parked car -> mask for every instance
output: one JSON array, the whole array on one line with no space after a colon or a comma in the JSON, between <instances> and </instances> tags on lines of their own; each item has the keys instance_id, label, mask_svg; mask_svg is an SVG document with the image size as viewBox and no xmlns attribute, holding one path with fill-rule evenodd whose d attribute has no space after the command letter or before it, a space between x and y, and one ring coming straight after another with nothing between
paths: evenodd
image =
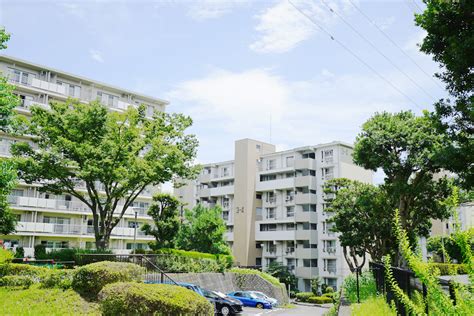
<instances>
[{"instance_id":1,"label":"parked car","mask_svg":"<svg viewBox=\"0 0 474 316\"><path fill-rule=\"evenodd\" d=\"M278 304L278 300L274 298L267 296L265 293L257 291L249 291L247 292L252 293L257 296L257 297L265 300L272 304L272 306L277 306Z\"/></svg>"},{"instance_id":2,"label":"parked car","mask_svg":"<svg viewBox=\"0 0 474 316\"><path fill-rule=\"evenodd\" d=\"M233 292L226 294L229 296L233 298L237 299L242 302L244 306L254 307L262 309L272 309L272 304L266 300L258 297L254 294L246 291L235 291L237 292Z\"/></svg>"},{"instance_id":3,"label":"parked car","mask_svg":"<svg viewBox=\"0 0 474 316\"><path fill-rule=\"evenodd\" d=\"M197 293L202 296L204 296L204 294L203 290L200 286L189 283L187 283L177 282L178 286L184 287Z\"/></svg>"},{"instance_id":4,"label":"parked car","mask_svg":"<svg viewBox=\"0 0 474 316\"><path fill-rule=\"evenodd\" d=\"M204 295L208 300L210 302L215 306L215 312L225 316L235 314L242 312L243 308L242 302L225 294L220 292L202 289Z\"/></svg>"}]
</instances>

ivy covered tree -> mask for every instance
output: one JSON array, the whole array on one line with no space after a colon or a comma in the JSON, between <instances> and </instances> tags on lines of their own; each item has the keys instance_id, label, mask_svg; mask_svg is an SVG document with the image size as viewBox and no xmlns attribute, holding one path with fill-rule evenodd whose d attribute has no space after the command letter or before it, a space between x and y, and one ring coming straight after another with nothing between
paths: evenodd
<instances>
[{"instance_id":1,"label":"ivy covered tree","mask_svg":"<svg viewBox=\"0 0 474 316\"><path fill-rule=\"evenodd\" d=\"M190 178L196 176L197 168L192 166L198 144L194 135L186 135L185 130L193 123L190 118L179 114L155 113L152 120L145 118L144 105L136 109L131 107L123 113L111 112L103 105L98 102L83 104L76 100L69 100L65 102L52 102L49 109L38 107L32 107L31 112L32 116L27 131L38 148L34 149L27 143L18 143L13 146L12 152L15 156L20 178L29 183L38 183L42 185L41 190L58 194L69 194L77 198L90 208L92 214L96 245L99 250L109 248L109 241L112 231L135 200L147 186L155 186L177 178Z\"/></svg>"},{"instance_id":2,"label":"ivy covered tree","mask_svg":"<svg viewBox=\"0 0 474 316\"><path fill-rule=\"evenodd\" d=\"M16 221L9 208L7 197L10 192L14 187L16 183L16 171L11 161L0 159L0 234L9 234L15 230ZM7 78L0 76L0 132L6 133L12 131L13 119L15 117L14 113L14 109L19 103L18 97L13 93L14 89L13 85L8 84ZM5 32L5 29L0 28L0 50L7 48L6 42L10 39L10 35Z\"/></svg>"},{"instance_id":3,"label":"ivy covered tree","mask_svg":"<svg viewBox=\"0 0 474 316\"><path fill-rule=\"evenodd\" d=\"M435 104L435 112L432 117L440 133L448 133L451 141L442 148L442 154L438 158L443 167L458 174L464 187L468 189L473 187L474 183L474 78L474 2L466 0L455 1L437 0L424 0L426 7L425 11L415 17L416 24L424 29L427 33L420 47L421 51L432 56L433 60L439 63L441 71L435 75L445 83L451 99L442 99Z\"/></svg>"},{"instance_id":4,"label":"ivy covered tree","mask_svg":"<svg viewBox=\"0 0 474 316\"><path fill-rule=\"evenodd\" d=\"M222 209L218 206L211 208L207 208L199 204L191 210L186 210L185 215L185 219L180 228L177 243L178 248L190 251L196 251L205 253L230 255L231 251L224 238L224 234L226 231L226 226L224 221L222 218Z\"/></svg>"},{"instance_id":5,"label":"ivy covered tree","mask_svg":"<svg viewBox=\"0 0 474 316\"><path fill-rule=\"evenodd\" d=\"M151 235L156 238L156 242L151 244L152 249L169 248L174 248L178 231L180 227L179 208L181 205L180 201L170 194L158 194L153 197L153 204L149 207L148 214L153 218L154 224L153 228L149 223L142 226L142 231L144 231L146 235Z\"/></svg>"},{"instance_id":6,"label":"ivy covered tree","mask_svg":"<svg viewBox=\"0 0 474 316\"><path fill-rule=\"evenodd\" d=\"M431 226L431 219L445 219L449 217L449 209L443 202L451 195L452 191L451 181L444 177L439 176L435 179L434 175L441 171L441 167L438 163L439 150L445 146L448 141L445 134L439 133L428 115L416 116L409 110L393 114L384 112L377 113L364 124L361 133L357 136L353 156L354 162L363 167L374 171L381 168L385 174L385 182L383 187L392 202L392 210L399 209L401 226L407 231L411 245L415 246L417 236L428 236Z\"/></svg>"},{"instance_id":7,"label":"ivy covered tree","mask_svg":"<svg viewBox=\"0 0 474 316\"><path fill-rule=\"evenodd\" d=\"M339 239L343 252L345 258L351 270L355 271L356 267L361 266L360 259L364 260L366 255L369 254L372 260L381 262L383 256L390 253L395 253L397 249L392 231L393 204L389 196L383 188L353 180L341 178L332 180L325 182L324 191L328 196L333 196L333 198L327 200L327 206L324 211L331 215L328 221L334 223L333 231L340 233Z\"/></svg>"}]
</instances>

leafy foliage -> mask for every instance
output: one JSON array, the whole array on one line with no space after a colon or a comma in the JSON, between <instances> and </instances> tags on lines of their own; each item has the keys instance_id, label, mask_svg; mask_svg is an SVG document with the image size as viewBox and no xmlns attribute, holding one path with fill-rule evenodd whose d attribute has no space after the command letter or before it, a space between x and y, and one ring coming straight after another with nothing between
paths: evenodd
<instances>
[{"instance_id":1,"label":"leafy foliage","mask_svg":"<svg viewBox=\"0 0 474 316\"><path fill-rule=\"evenodd\" d=\"M0 286L22 287L25 289L29 288L31 285L35 283L34 278L33 280L30 276L18 275L9 275L0 278Z\"/></svg>"},{"instance_id":2,"label":"leafy foliage","mask_svg":"<svg viewBox=\"0 0 474 316\"><path fill-rule=\"evenodd\" d=\"M320 290L320 285L322 284L322 280L319 276L311 279L310 283L311 287L311 290L314 295L318 295L320 293L319 288Z\"/></svg>"},{"instance_id":3,"label":"leafy foliage","mask_svg":"<svg viewBox=\"0 0 474 316\"><path fill-rule=\"evenodd\" d=\"M474 10L474 3L470 1L425 0L426 6L425 11L415 17L416 24L424 29L427 33L420 47L421 51L432 56L433 60L439 63L442 71L436 75L445 83L449 93L454 100L440 100L435 105L436 112L431 115L441 134L448 132L451 142L442 148L442 154L437 157L444 168L459 174L465 188L471 188L474 184L474 144L472 138L474 131L474 50L474 25L472 17Z\"/></svg>"},{"instance_id":4,"label":"leafy foliage","mask_svg":"<svg viewBox=\"0 0 474 316\"><path fill-rule=\"evenodd\" d=\"M437 255L437 260L444 259L444 261L448 263L455 259L458 263L463 262L462 252L460 248L454 240L455 234L447 236L433 236L428 239L427 250ZM465 232L470 240L471 248L474 247L474 228L472 228Z\"/></svg>"},{"instance_id":5,"label":"leafy foliage","mask_svg":"<svg viewBox=\"0 0 474 316\"><path fill-rule=\"evenodd\" d=\"M5 264L3 263L10 262L14 257L14 255L10 250L4 249L1 247L0 248L0 264Z\"/></svg>"},{"instance_id":6,"label":"leafy foliage","mask_svg":"<svg viewBox=\"0 0 474 316\"><path fill-rule=\"evenodd\" d=\"M185 213L185 220L182 224L178 236L177 245L179 249L196 251L214 254L223 254L230 255L231 251L224 238L224 234L226 231L225 223L221 216L222 212L221 208L217 206L213 208L206 208L199 204L191 210L187 210Z\"/></svg>"},{"instance_id":7,"label":"leafy foliage","mask_svg":"<svg viewBox=\"0 0 474 316\"><path fill-rule=\"evenodd\" d=\"M194 177L198 168L191 165L196 153L197 141L194 135L186 135L185 131L192 123L190 118L179 114L155 113L153 119L145 118L143 105L136 109L130 107L125 113L111 112L103 105L97 102L84 104L76 100L69 99L66 103L54 102L50 104L51 110L38 107L31 107L32 118L26 133L34 136L33 140L39 148L34 151L29 143L18 143L13 146L12 152L16 158L20 178L29 183L42 183L42 190L58 194L70 194L84 203L91 209L97 249L107 249L112 230L120 221L122 217L138 196L148 186L155 186L178 177L183 178ZM82 185L86 189L79 189L78 184Z\"/></svg>"},{"instance_id":8,"label":"leafy foliage","mask_svg":"<svg viewBox=\"0 0 474 316\"><path fill-rule=\"evenodd\" d=\"M359 287L360 301L364 301L369 298L377 296L377 290L375 281L373 275L370 271L367 271L362 273L359 277ZM346 296L352 304L357 302L357 288L356 277L353 273L344 279L344 283L343 285L345 298Z\"/></svg>"},{"instance_id":9,"label":"leafy foliage","mask_svg":"<svg viewBox=\"0 0 474 316\"><path fill-rule=\"evenodd\" d=\"M351 315L356 316L376 315L393 316L397 316L397 312L387 304L384 297L380 296L376 297L369 298L360 304L351 304Z\"/></svg>"},{"instance_id":10,"label":"leafy foliage","mask_svg":"<svg viewBox=\"0 0 474 316\"><path fill-rule=\"evenodd\" d=\"M83 296L92 298L96 297L103 287L108 284L118 282L141 281L145 270L139 266L131 263L113 262L102 261L100 262L89 264L76 269L73 279L72 284L73 289Z\"/></svg>"},{"instance_id":11,"label":"leafy foliage","mask_svg":"<svg viewBox=\"0 0 474 316\"><path fill-rule=\"evenodd\" d=\"M177 286L165 284L154 284L132 283L120 282L105 286L99 295L99 298L103 315L214 315L214 308L205 298L191 290Z\"/></svg>"},{"instance_id":12,"label":"leafy foliage","mask_svg":"<svg viewBox=\"0 0 474 316\"><path fill-rule=\"evenodd\" d=\"M290 285L291 287L290 288L296 289L297 287L297 279L295 275L291 272L287 266L284 266L281 262L275 261L273 262L268 265L266 272L280 281L278 282L285 284L286 286Z\"/></svg>"},{"instance_id":13,"label":"leafy foliage","mask_svg":"<svg viewBox=\"0 0 474 316\"><path fill-rule=\"evenodd\" d=\"M181 204L177 198L169 194L158 194L153 197L153 204L149 207L148 214L154 219L154 227L148 224L144 224L141 229L145 232L146 235L151 235L155 237L157 243L150 243L151 249L170 248L175 247L176 233L179 229L180 224L178 207L179 208Z\"/></svg>"},{"instance_id":14,"label":"leafy foliage","mask_svg":"<svg viewBox=\"0 0 474 316\"><path fill-rule=\"evenodd\" d=\"M282 285L278 279L264 272L257 270L253 269L237 268L233 268L229 270L229 272L239 274L254 274L259 276L270 283L276 286L281 287Z\"/></svg>"},{"instance_id":15,"label":"leafy foliage","mask_svg":"<svg viewBox=\"0 0 474 316\"><path fill-rule=\"evenodd\" d=\"M60 269L51 269L45 276L41 281L41 288L59 288L64 290L68 289L72 287L73 277L75 272L74 270Z\"/></svg>"}]
</instances>

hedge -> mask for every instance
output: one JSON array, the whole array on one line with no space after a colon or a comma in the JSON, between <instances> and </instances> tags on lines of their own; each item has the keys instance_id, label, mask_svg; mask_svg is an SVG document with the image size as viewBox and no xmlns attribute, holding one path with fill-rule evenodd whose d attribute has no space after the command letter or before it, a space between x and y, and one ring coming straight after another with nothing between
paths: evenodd
<instances>
[{"instance_id":1,"label":"hedge","mask_svg":"<svg viewBox=\"0 0 474 316\"><path fill-rule=\"evenodd\" d=\"M431 270L432 268L432 270L436 268L440 271L440 275L452 275L463 274L467 274L467 268L465 264L459 264L439 263L429 263L428 265Z\"/></svg>"},{"instance_id":2,"label":"hedge","mask_svg":"<svg viewBox=\"0 0 474 316\"><path fill-rule=\"evenodd\" d=\"M6 275L8 276L1 277L0 280L0 286L5 286L22 287L26 289L30 287L35 281L31 276L21 275Z\"/></svg>"},{"instance_id":3,"label":"hedge","mask_svg":"<svg viewBox=\"0 0 474 316\"><path fill-rule=\"evenodd\" d=\"M313 296L308 299L308 303L318 304L322 304L333 303L333 299L329 297L317 296Z\"/></svg>"},{"instance_id":4,"label":"hedge","mask_svg":"<svg viewBox=\"0 0 474 316\"><path fill-rule=\"evenodd\" d=\"M40 267L35 266L27 264L22 264L9 263L5 264L0 264L0 277L10 275L23 275L40 278L47 274L51 269Z\"/></svg>"},{"instance_id":5,"label":"hedge","mask_svg":"<svg viewBox=\"0 0 474 316\"><path fill-rule=\"evenodd\" d=\"M92 298L96 297L103 287L108 284L117 282L142 281L142 276L145 272L145 269L135 264L118 262L103 261L101 262L94 263L77 268L73 276L72 285L73 289L83 296Z\"/></svg>"},{"instance_id":6,"label":"hedge","mask_svg":"<svg viewBox=\"0 0 474 316\"><path fill-rule=\"evenodd\" d=\"M99 299L103 315L107 316L118 315L214 315L214 308L206 299L193 291L178 286L163 284L152 284L121 282L107 285L103 288L99 295Z\"/></svg>"},{"instance_id":7,"label":"hedge","mask_svg":"<svg viewBox=\"0 0 474 316\"><path fill-rule=\"evenodd\" d=\"M60 288L64 290L68 289L72 287L72 283L75 272L74 270L67 270L63 269L59 270L53 269L49 271L41 281L41 288Z\"/></svg>"},{"instance_id":8,"label":"hedge","mask_svg":"<svg viewBox=\"0 0 474 316\"><path fill-rule=\"evenodd\" d=\"M270 275L259 270L251 269L237 268L233 268L228 271L230 272L240 274L253 274L257 275L261 277L272 284L279 287L284 287L284 285L280 283L280 281L276 278Z\"/></svg>"},{"instance_id":9,"label":"hedge","mask_svg":"<svg viewBox=\"0 0 474 316\"><path fill-rule=\"evenodd\" d=\"M50 259L56 261L74 261L78 262L80 259L77 255L84 254L112 254L112 250L103 250L97 251L99 250L80 249L76 248L67 248L65 249L59 249L48 252L40 250L37 255L35 251L35 258L39 260L46 260Z\"/></svg>"},{"instance_id":10,"label":"hedge","mask_svg":"<svg viewBox=\"0 0 474 316\"><path fill-rule=\"evenodd\" d=\"M297 301L303 302L307 302L309 298L314 296L314 293L310 292L299 292L301 293L297 293L296 296Z\"/></svg>"},{"instance_id":11,"label":"hedge","mask_svg":"<svg viewBox=\"0 0 474 316\"><path fill-rule=\"evenodd\" d=\"M5 262L9 262L14 258L14 254L10 251L1 247L0 248L0 264L7 263Z\"/></svg>"}]
</instances>

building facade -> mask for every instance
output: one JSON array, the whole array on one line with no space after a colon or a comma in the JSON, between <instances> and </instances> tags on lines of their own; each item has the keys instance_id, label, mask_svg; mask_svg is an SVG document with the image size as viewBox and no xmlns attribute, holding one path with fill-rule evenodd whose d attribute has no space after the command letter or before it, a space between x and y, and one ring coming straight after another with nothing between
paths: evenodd
<instances>
[{"instance_id":1,"label":"building facade","mask_svg":"<svg viewBox=\"0 0 474 316\"><path fill-rule=\"evenodd\" d=\"M18 221L15 234L7 236L0 236L6 246L13 248L24 247L26 256L33 256L34 245L43 244L49 249L72 248L95 248L94 232L92 224L92 212L80 201L69 195L56 195L39 191L40 185L30 185L20 182L17 188L13 190L9 198L10 205ZM96 100L100 101L112 111L125 111L129 106L136 107L141 104L146 104L146 115L151 117L154 111L164 111L168 103L162 100L143 95L85 78L11 57L1 55L0 60L0 71L2 76L7 76L10 83L16 86L15 93L21 98L21 104L15 109L20 115L30 116L30 106L37 105L47 108L50 101L64 101L68 98L75 98L85 103ZM153 194L158 191L160 187L149 187L137 199L132 208L128 209L117 227L113 230L110 245L115 252L122 253L130 252L133 247L147 247L147 243L154 238L144 235L139 228L143 223L152 221L147 212ZM10 145L20 140L28 142L28 138L14 137L0 132L0 157L6 158L10 157ZM116 213L120 213L120 209L116 209ZM78 182L79 187L84 186Z\"/></svg>"},{"instance_id":2,"label":"building facade","mask_svg":"<svg viewBox=\"0 0 474 316\"><path fill-rule=\"evenodd\" d=\"M322 185L328 180L341 177L372 183L372 172L352 164L352 146L339 142L297 148L285 151L276 152L274 145L249 139L244 139L235 142L235 160L204 165L203 170L197 179L175 190L175 195L191 208L199 203L209 207L220 205L227 228L226 238L239 265L246 266L262 266L264 270L272 261L278 261L289 267L298 279L298 288L303 291L310 291L310 279L318 276L327 284L336 288L340 286L343 278L349 271L337 239L337 235L331 231L331 224L327 222L328 216L324 211L325 206Z\"/></svg>"}]
</instances>

